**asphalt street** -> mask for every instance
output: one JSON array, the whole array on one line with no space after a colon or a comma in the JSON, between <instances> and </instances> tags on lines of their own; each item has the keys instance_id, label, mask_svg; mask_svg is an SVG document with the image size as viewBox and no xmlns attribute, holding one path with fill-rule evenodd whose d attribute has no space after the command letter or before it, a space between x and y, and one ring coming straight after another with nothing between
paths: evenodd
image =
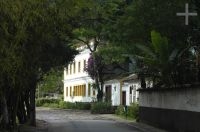
<instances>
[{"instance_id":1,"label":"asphalt street","mask_svg":"<svg viewBox=\"0 0 200 132\"><path fill-rule=\"evenodd\" d=\"M91 112L87 111L65 110L57 110L42 108L38 109L37 110L37 119L44 120L48 123L48 132L141 132L141 131L134 127L130 126L125 123L121 123L119 122L108 118L104 115L105 116L99 115L95 115L89 113Z\"/></svg>"}]
</instances>

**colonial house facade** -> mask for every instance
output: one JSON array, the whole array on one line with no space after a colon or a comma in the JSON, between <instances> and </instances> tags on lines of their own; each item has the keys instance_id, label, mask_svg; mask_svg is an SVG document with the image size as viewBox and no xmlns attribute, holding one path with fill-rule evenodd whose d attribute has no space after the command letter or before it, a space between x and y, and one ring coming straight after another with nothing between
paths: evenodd
<instances>
[{"instance_id":1,"label":"colonial house facade","mask_svg":"<svg viewBox=\"0 0 200 132\"><path fill-rule=\"evenodd\" d=\"M93 81L89 76L84 70L85 67L88 59L90 56L90 52L87 48L81 47L77 50L80 50L80 53L75 57L73 62L68 65L64 70L64 81L63 79L64 85L64 101L73 102L90 102L94 100L95 100L97 92L95 91L97 90L92 89L92 85Z\"/></svg>"},{"instance_id":2,"label":"colonial house facade","mask_svg":"<svg viewBox=\"0 0 200 132\"><path fill-rule=\"evenodd\" d=\"M110 80L106 81L104 85L104 94L105 92L104 100L109 100L111 101L113 106L123 105L127 105L128 106L132 103L137 103L139 98L139 94L137 90L140 88L140 82L136 74L131 74L131 75L123 77L116 79L117 78Z\"/></svg>"},{"instance_id":3,"label":"colonial house facade","mask_svg":"<svg viewBox=\"0 0 200 132\"><path fill-rule=\"evenodd\" d=\"M96 100L97 91L91 87L94 82L89 76L85 70L84 72L84 69L87 64L86 64L90 56L90 50L86 48L82 47L78 49L80 50L80 52L74 59L74 61L67 66L64 70L64 101L71 102L91 102ZM121 67L118 65L116 65L109 66L106 68L110 70L107 71L110 79L106 79L106 80L103 87L104 96L104 100L107 101L111 101L113 106L124 105L129 105L134 102L138 102L138 94L137 89L140 88L140 82L138 79L136 74L134 74L130 75L130 69L133 69L129 63L126 63L121 65ZM126 72L122 69L126 69L127 71Z\"/></svg>"}]
</instances>

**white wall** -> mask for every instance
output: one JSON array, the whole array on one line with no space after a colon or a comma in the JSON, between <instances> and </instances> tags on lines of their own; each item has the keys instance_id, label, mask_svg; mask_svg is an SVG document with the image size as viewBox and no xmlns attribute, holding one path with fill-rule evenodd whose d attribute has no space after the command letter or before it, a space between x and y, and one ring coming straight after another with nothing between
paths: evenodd
<instances>
[{"instance_id":1,"label":"white wall","mask_svg":"<svg viewBox=\"0 0 200 132\"><path fill-rule=\"evenodd\" d=\"M70 81L69 80L65 81L64 86L64 101L75 102L89 102L93 101L96 97L96 95L93 96L93 90L91 86L90 91L90 95L88 95L88 86L89 82L91 85L93 82L93 80L92 79L88 77L83 77L85 78L73 79ZM86 95L85 97L79 96L74 96L73 99L70 95L70 86L72 87L72 91L73 91L73 87L77 85L78 84L86 84ZM66 87L68 87L68 96L66 96Z\"/></svg>"},{"instance_id":2,"label":"white wall","mask_svg":"<svg viewBox=\"0 0 200 132\"><path fill-rule=\"evenodd\" d=\"M111 85L111 96L112 106L116 106L120 105L120 82L117 80L112 80L105 82L104 87L103 93L104 92L105 94L105 88L107 85Z\"/></svg>"},{"instance_id":3,"label":"white wall","mask_svg":"<svg viewBox=\"0 0 200 132\"><path fill-rule=\"evenodd\" d=\"M122 91L126 91L126 105L130 106L130 104L134 102L138 102L139 94L139 92L137 91L140 87L140 85L139 81L135 81L135 82L124 83L122 87ZM130 94L130 87L133 86L134 87L132 91L132 94Z\"/></svg>"},{"instance_id":4,"label":"white wall","mask_svg":"<svg viewBox=\"0 0 200 132\"><path fill-rule=\"evenodd\" d=\"M64 69L64 80L73 79L83 77L88 77L87 71L86 73L84 70L84 60L85 60L87 64L87 62L90 56L90 51L87 49L86 49L81 52L79 53L81 54L76 55L75 59L74 57L74 61L76 64L76 69L75 69L76 71L74 75L74 70L73 61L71 64L72 64L71 71L72 69L72 74L70 74L70 64ZM80 72L78 72L78 62L81 62L81 68Z\"/></svg>"},{"instance_id":5,"label":"white wall","mask_svg":"<svg viewBox=\"0 0 200 132\"><path fill-rule=\"evenodd\" d=\"M88 84L91 83L89 84L93 83L93 81L89 76L84 70L84 60L85 60L87 64L87 62L90 56L90 51L87 49L82 49L82 50L79 54L75 56L74 61L65 68L64 71L64 81L63 79L64 85L64 101L75 102L89 102L93 101L96 97L96 95L93 96L93 90L91 87L90 92L91 95L88 95ZM81 96L71 96L70 98L70 87L72 87L72 91L73 91L73 87L79 85L83 85L81 84L86 84L86 95L85 97ZM68 96L66 96L66 87L68 87ZM78 66L78 62L80 62L80 72L78 71L79 67ZM74 71L74 62L76 63L75 66L75 74ZM70 75L70 69L71 67L71 73ZM72 65L70 68L70 66L72 63ZM97 93L96 91L95 93Z\"/></svg>"},{"instance_id":6,"label":"white wall","mask_svg":"<svg viewBox=\"0 0 200 132\"><path fill-rule=\"evenodd\" d=\"M200 89L198 88L189 88L185 89L178 89L155 91L152 92L148 91L140 91L139 95L140 97L139 102L139 106L146 107L160 108L167 109L185 110L190 111L200 112Z\"/></svg>"}]
</instances>

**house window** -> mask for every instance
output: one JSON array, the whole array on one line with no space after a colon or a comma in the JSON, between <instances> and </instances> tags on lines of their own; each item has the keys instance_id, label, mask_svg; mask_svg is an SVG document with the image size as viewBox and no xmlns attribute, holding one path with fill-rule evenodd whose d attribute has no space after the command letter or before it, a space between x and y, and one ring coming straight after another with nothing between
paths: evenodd
<instances>
[{"instance_id":1,"label":"house window","mask_svg":"<svg viewBox=\"0 0 200 132\"><path fill-rule=\"evenodd\" d=\"M73 72L75 75L76 69L76 63L74 61L73 66Z\"/></svg>"},{"instance_id":2,"label":"house window","mask_svg":"<svg viewBox=\"0 0 200 132\"><path fill-rule=\"evenodd\" d=\"M74 96L77 96L77 86L74 86Z\"/></svg>"},{"instance_id":3,"label":"house window","mask_svg":"<svg viewBox=\"0 0 200 132\"><path fill-rule=\"evenodd\" d=\"M91 88L91 84L89 82L88 87L88 96L90 96L91 92L90 94Z\"/></svg>"},{"instance_id":4,"label":"house window","mask_svg":"<svg viewBox=\"0 0 200 132\"><path fill-rule=\"evenodd\" d=\"M66 98L68 95L68 87L66 87Z\"/></svg>"},{"instance_id":5,"label":"house window","mask_svg":"<svg viewBox=\"0 0 200 132\"><path fill-rule=\"evenodd\" d=\"M86 96L86 85L85 84L83 85L78 85L73 87L74 89L74 96Z\"/></svg>"},{"instance_id":6,"label":"house window","mask_svg":"<svg viewBox=\"0 0 200 132\"><path fill-rule=\"evenodd\" d=\"M76 95L80 96L80 90L81 88L79 84L78 89L78 94Z\"/></svg>"},{"instance_id":7,"label":"house window","mask_svg":"<svg viewBox=\"0 0 200 132\"><path fill-rule=\"evenodd\" d=\"M81 96L83 96L84 91L84 87L83 86L85 85L81 85Z\"/></svg>"},{"instance_id":8,"label":"house window","mask_svg":"<svg viewBox=\"0 0 200 132\"><path fill-rule=\"evenodd\" d=\"M83 88L83 96L86 96L86 85L84 83Z\"/></svg>"},{"instance_id":9,"label":"house window","mask_svg":"<svg viewBox=\"0 0 200 132\"><path fill-rule=\"evenodd\" d=\"M97 95L96 94L94 89L93 92L93 96Z\"/></svg>"},{"instance_id":10,"label":"house window","mask_svg":"<svg viewBox=\"0 0 200 132\"><path fill-rule=\"evenodd\" d=\"M133 86L130 86L130 94L132 94L133 88Z\"/></svg>"},{"instance_id":11,"label":"house window","mask_svg":"<svg viewBox=\"0 0 200 132\"><path fill-rule=\"evenodd\" d=\"M80 74L81 68L81 62L79 60L78 65L78 71Z\"/></svg>"},{"instance_id":12,"label":"house window","mask_svg":"<svg viewBox=\"0 0 200 132\"><path fill-rule=\"evenodd\" d=\"M85 71L86 65L86 60L84 60L83 63L84 63L83 66L83 71Z\"/></svg>"},{"instance_id":13,"label":"house window","mask_svg":"<svg viewBox=\"0 0 200 132\"><path fill-rule=\"evenodd\" d=\"M136 95L136 85L134 85L133 88L133 94Z\"/></svg>"},{"instance_id":14,"label":"house window","mask_svg":"<svg viewBox=\"0 0 200 132\"><path fill-rule=\"evenodd\" d=\"M70 85L70 96L72 96L72 87Z\"/></svg>"}]
</instances>

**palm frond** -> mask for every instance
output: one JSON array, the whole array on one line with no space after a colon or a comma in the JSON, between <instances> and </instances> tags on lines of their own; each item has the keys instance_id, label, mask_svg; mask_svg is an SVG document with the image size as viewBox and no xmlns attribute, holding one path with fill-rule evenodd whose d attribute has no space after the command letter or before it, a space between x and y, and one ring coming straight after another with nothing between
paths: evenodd
<instances>
[{"instance_id":1,"label":"palm frond","mask_svg":"<svg viewBox=\"0 0 200 132\"><path fill-rule=\"evenodd\" d=\"M141 44L137 44L135 45L137 49L138 48L140 50L146 55L150 57L155 59L156 57L155 53L148 47Z\"/></svg>"}]
</instances>

